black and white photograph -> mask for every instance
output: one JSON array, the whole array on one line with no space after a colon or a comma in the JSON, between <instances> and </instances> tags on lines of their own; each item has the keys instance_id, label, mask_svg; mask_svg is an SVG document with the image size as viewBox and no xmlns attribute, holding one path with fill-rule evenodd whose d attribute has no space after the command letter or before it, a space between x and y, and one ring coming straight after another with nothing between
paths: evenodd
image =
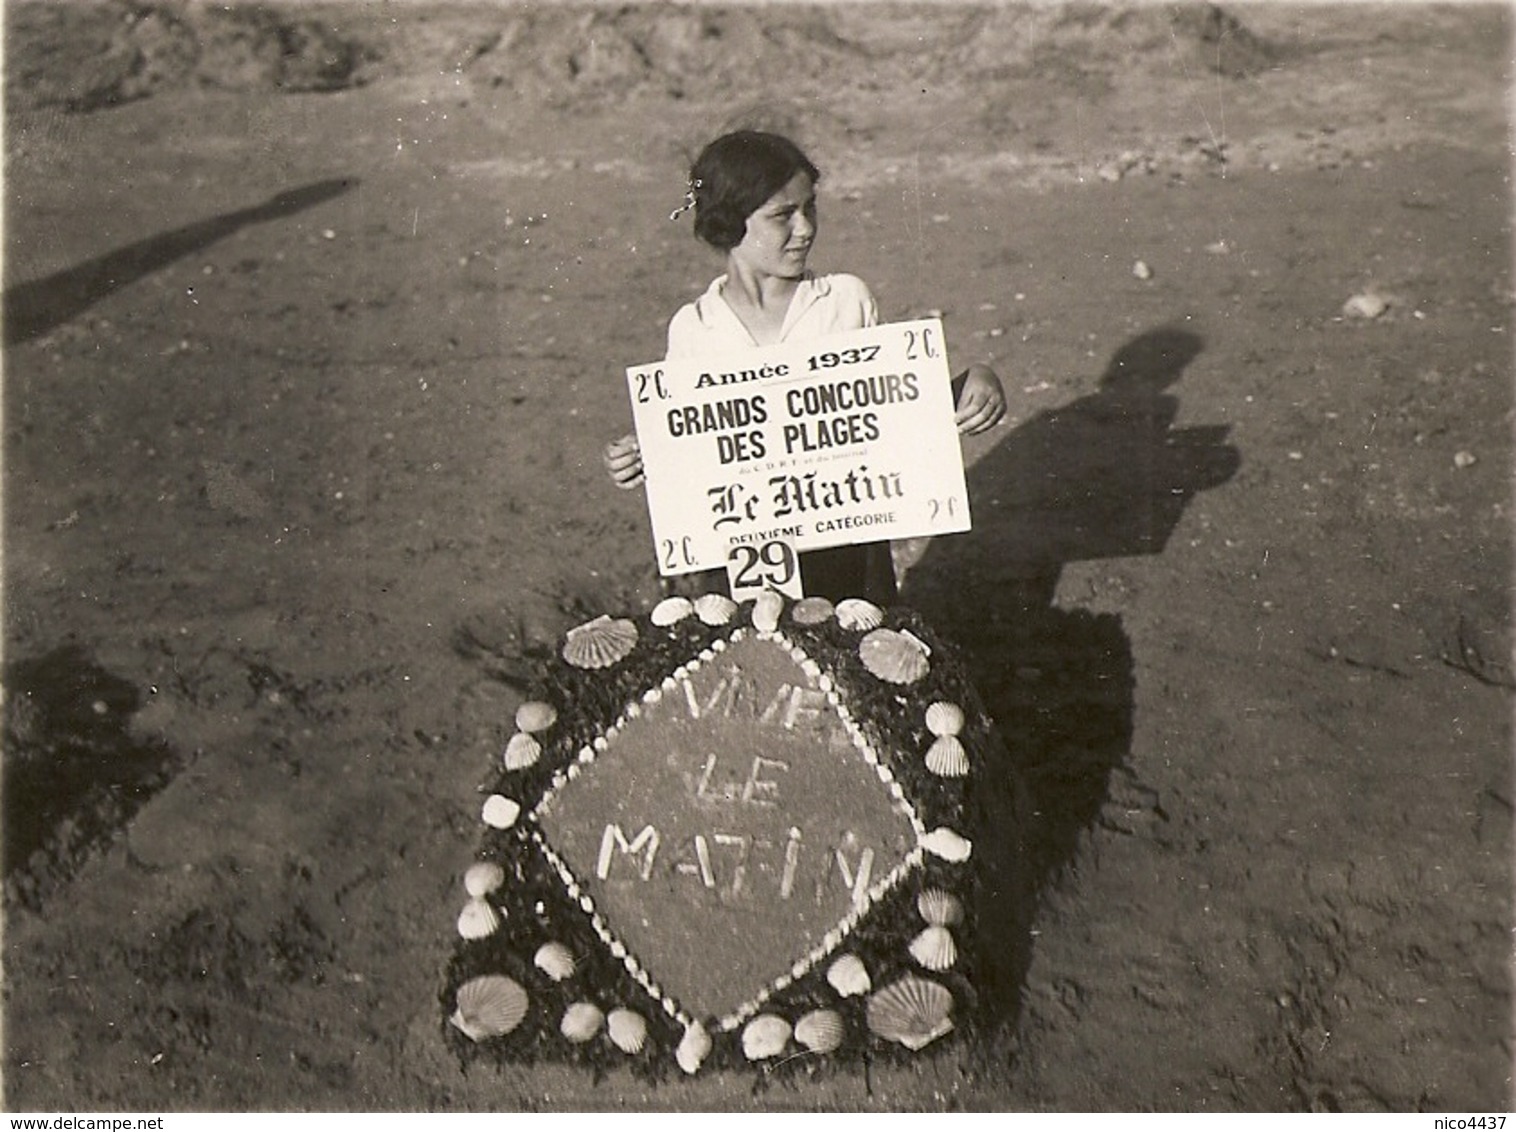
<instances>
[{"instance_id":1,"label":"black and white photograph","mask_svg":"<svg viewBox=\"0 0 1516 1132\"><path fill-rule=\"evenodd\" d=\"M1513 1106L1512 439L1513 7L1507 3L1039 0L4 0L0 775L4 1109L19 1114L276 1113L1383 1113L1497 1132Z\"/></svg>"}]
</instances>

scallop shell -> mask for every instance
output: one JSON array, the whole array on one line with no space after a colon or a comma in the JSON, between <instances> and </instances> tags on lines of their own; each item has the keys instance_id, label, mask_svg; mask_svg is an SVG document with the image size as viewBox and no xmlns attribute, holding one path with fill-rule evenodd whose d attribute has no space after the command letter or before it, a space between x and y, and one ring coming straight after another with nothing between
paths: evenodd
<instances>
[{"instance_id":1,"label":"scallop shell","mask_svg":"<svg viewBox=\"0 0 1516 1132\"><path fill-rule=\"evenodd\" d=\"M929 732L935 736L956 736L961 733L965 720L964 712L958 705L944 701L936 701L928 707L925 714L925 721Z\"/></svg>"},{"instance_id":2,"label":"scallop shell","mask_svg":"<svg viewBox=\"0 0 1516 1132\"><path fill-rule=\"evenodd\" d=\"M927 888L919 894L917 902L918 912L929 925L950 926L961 922L963 914L963 906L956 896L939 888Z\"/></svg>"},{"instance_id":3,"label":"scallop shell","mask_svg":"<svg viewBox=\"0 0 1516 1132\"><path fill-rule=\"evenodd\" d=\"M634 1011L624 1008L616 1008L609 1013L606 1019L608 1037L617 1048L628 1054L638 1054L645 1046L647 1031L647 1023L643 1016Z\"/></svg>"},{"instance_id":4,"label":"scallop shell","mask_svg":"<svg viewBox=\"0 0 1516 1132\"><path fill-rule=\"evenodd\" d=\"M713 1044L709 1034L698 1021L688 1026L676 1050L676 1062L684 1073L693 1075L698 1070L711 1051Z\"/></svg>"},{"instance_id":5,"label":"scallop shell","mask_svg":"<svg viewBox=\"0 0 1516 1132\"><path fill-rule=\"evenodd\" d=\"M859 656L866 668L877 677L892 683L904 685L913 683L927 674L929 667L925 651L919 642L903 633L885 629L875 629L864 637L859 646Z\"/></svg>"},{"instance_id":6,"label":"scallop shell","mask_svg":"<svg viewBox=\"0 0 1516 1132\"><path fill-rule=\"evenodd\" d=\"M519 731L510 738L501 760L506 769L514 770L525 769L535 764L541 756L541 743L532 735L523 731Z\"/></svg>"},{"instance_id":7,"label":"scallop shell","mask_svg":"<svg viewBox=\"0 0 1516 1132\"><path fill-rule=\"evenodd\" d=\"M724 594L712 592L702 595L694 601L693 609L700 622L712 627L724 626L732 621L738 609L737 604Z\"/></svg>"},{"instance_id":8,"label":"scallop shell","mask_svg":"<svg viewBox=\"0 0 1516 1132\"><path fill-rule=\"evenodd\" d=\"M534 965L543 973L555 982L560 982L573 974L577 964L574 954L564 945L558 942L548 942L539 947L534 956Z\"/></svg>"},{"instance_id":9,"label":"scallop shell","mask_svg":"<svg viewBox=\"0 0 1516 1132\"><path fill-rule=\"evenodd\" d=\"M498 911L484 899L472 898L466 903L457 920L457 929L460 936L465 939L474 940L485 938L497 931L501 923L501 917Z\"/></svg>"},{"instance_id":10,"label":"scallop shell","mask_svg":"<svg viewBox=\"0 0 1516 1132\"><path fill-rule=\"evenodd\" d=\"M813 596L800 599L791 609L791 618L795 623L805 625L814 625L823 623L832 618L835 611L834 603L823 597Z\"/></svg>"},{"instance_id":11,"label":"scallop shell","mask_svg":"<svg viewBox=\"0 0 1516 1132\"><path fill-rule=\"evenodd\" d=\"M930 925L920 932L908 947L911 955L922 967L935 972L947 971L955 964L958 954L957 947L950 930L946 926Z\"/></svg>"},{"instance_id":12,"label":"scallop shell","mask_svg":"<svg viewBox=\"0 0 1516 1132\"><path fill-rule=\"evenodd\" d=\"M777 629L783 608L783 597L775 591L765 590L756 598L752 612L752 625L760 632L771 633Z\"/></svg>"},{"instance_id":13,"label":"scallop shell","mask_svg":"<svg viewBox=\"0 0 1516 1132\"><path fill-rule=\"evenodd\" d=\"M591 1040L599 1031L604 1019L604 1014L595 1004L585 1001L578 1001L570 1005L566 1010L560 1022L560 1032L571 1041L581 1043Z\"/></svg>"},{"instance_id":14,"label":"scallop shell","mask_svg":"<svg viewBox=\"0 0 1516 1132\"><path fill-rule=\"evenodd\" d=\"M510 1033L520 1024L526 1014L529 1000L525 990L511 978L499 975L483 975L470 980L458 988L456 999L456 1009L448 1021L475 1042Z\"/></svg>"},{"instance_id":15,"label":"scallop shell","mask_svg":"<svg viewBox=\"0 0 1516 1132\"><path fill-rule=\"evenodd\" d=\"M972 850L972 842L946 827L940 827L919 837L919 844L930 853L944 860L954 863L961 863L970 857Z\"/></svg>"},{"instance_id":16,"label":"scallop shell","mask_svg":"<svg viewBox=\"0 0 1516 1132\"><path fill-rule=\"evenodd\" d=\"M672 626L690 615L694 610L694 605L688 598L681 596L670 596L657 603L651 612L650 619L653 625L660 627Z\"/></svg>"},{"instance_id":17,"label":"scallop shell","mask_svg":"<svg viewBox=\"0 0 1516 1132\"><path fill-rule=\"evenodd\" d=\"M502 830L511 828L520 814L521 807L517 802L499 794L493 794L486 799L482 810L482 820L491 827Z\"/></svg>"},{"instance_id":18,"label":"scallop shell","mask_svg":"<svg viewBox=\"0 0 1516 1132\"><path fill-rule=\"evenodd\" d=\"M925 766L935 774L941 777L961 777L968 774L970 767L967 752L960 740L952 735L942 735L933 742L925 757Z\"/></svg>"},{"instance_id":19,"label":"scallop shell","mask_svg":"<svg viewBox=\"0 0 1516 1132\"><path fill-rule=\"evenodd\" d=\"M464 873L464 887L471 897L480 898L488 895L501 887L505 879L504 869L498 864L494 862L483 861L472 864Z\"/></svg>"},{"instance_id":20,"label":"scallop shell","mask_svg":"<svg viewBox=\"0 0 1516 1132\"><path fill-rule=\"evenodd\" d=\"M838 602L835 609L835 614L838 624L847 630L864 631L878 628L883 622L884 617L882 609L873 603L864 599L850 598Z\"/></svg>"},{"instance_id":21,"label":"scallop shell","mask_svg":"<svg viewBox=\"0 0 1516 1132\"><path fill-rule=\"evenodd\" d=\"M760 1014L751 1020L742 1031L742 1043L744 1055L751 1061L758 1061L777 1056L782 1053L792 1034L791 1024L783 1018L773 1014Z\"/></svg>"},{"instance_id":22,"label":"scallop shell","mask_svg":"<svg viewBox=\"0 0 1516 1132\"><path fill-rule=\"evenodd\" d=\"M529 733L541 732L550 728L557 721L557 711L551 704L541 701L527 701L520 705L515 714L515 724L519 731Z\"/></svg>"},{"instance_id":23,"label":"scallop shell","mask_svg":"<svg viewBox=\"0 0 1516 1132\"><path fill-rule=\"evenodd\" d=\"M614 619L604 615L568 631L562 649L562 656L570 665L585 669L600 669L610 667L625 657L637 643L638 633L634 623L626 619Z\"/></svg>"},{"instance_id":24,"label":"scallop shell","mask_svg":"<svg viewBox=\"0 0 1516 1132\"><path fill-rule=\"evenodd\" d=\"M950 1016L953 1004L952 994L945 986L929 979L908 975L873 995L867 1004L866 1019L870 1030L878 1036L898 1043L913 1051L922 1049L932 1041L952 1030L953 1024Z\"/></svg>"},{"instance_id":25,"label":"scallop shell","mask_svg":"<svg viewBox=\"0 0 1516 1132\"><path fill-rule=\"evenodd\" d=\"M827 1053L839 1048L845 1035L845 1025L841 1014L829 1009L819 1009L806 1014L799 1019L794 1028L794 1038L814 1053Z\"/></svg>"},{"instance_id":26,"label":"scallop shell","mask_svg":"<svg viewBox=\"0 0 1516 1132\"><path fill-rule=\"evenodd\" d=\"M839 956L828 968L826 978L832 987L845 997L849 997L867 993L873 986L867 970L862 961L855 955L849 953Z\"/></svg>"}]
</instances>

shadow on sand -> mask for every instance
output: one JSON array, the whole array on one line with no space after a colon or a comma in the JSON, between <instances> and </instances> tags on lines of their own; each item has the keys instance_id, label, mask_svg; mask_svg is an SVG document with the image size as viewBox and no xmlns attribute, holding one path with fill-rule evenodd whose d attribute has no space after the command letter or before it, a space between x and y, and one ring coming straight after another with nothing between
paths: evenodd
<instances>
[{"instance_id":1,"label":"shadow on sand","mask_svg":"<svg viewBox=\"0 0 1516 1132\"><path fill-rule=\"evenodd\" d=\"M317 182L285 191L258 205L216 216L146 238L51 275L6 288L3 299L4 343L13 346L40 336L76 316L119 289L249 225L283 218L344 194L358 183L351 178Z\"/></svg>"},{"instance_id":2,"label":"shadow on sand","mask_svg":"<svg viewBox=\"0 0 1516 1132\"><path fill-rule=\"evenodd\" d=\"M1161 553L1193 495L1228 481L1241 464L1237 450L1225 442L1230 426L1174 427L1180 402L1167 391L1204 347L1201 339L1184 330L1160 327L1122 346L1106 369L1098 392L1031 418L973 466L966 475L973 509L973 532L935 540L907 578L902 598L962 650L966 666L1007 746L1007 773L977 787L977 829L995 832L976 841L982 880L976 962L988 1025L1008 1029L1017 1019L1031 952L1030 922L1043 892L1071 864L1082 833L1095 822L1108 796L1110 774L1127 761L1132 733L1134 673L1130 644L1118 615L1057 608L1053 603L1060 572L1069 562Z\"/></svg>"}]
</instances>

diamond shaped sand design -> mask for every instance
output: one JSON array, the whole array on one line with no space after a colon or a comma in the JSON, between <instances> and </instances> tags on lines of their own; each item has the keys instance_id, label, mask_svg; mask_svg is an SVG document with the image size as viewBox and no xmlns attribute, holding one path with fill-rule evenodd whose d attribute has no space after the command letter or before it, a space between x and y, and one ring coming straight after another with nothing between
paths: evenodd
<instances>
[{"instance_id":1,"label":"diamond shaped sand design","mask_svg":"<svg viewBox=\"0 0 1516 1132\"><path fill-rule=\"evenodd\" d=\"M754 1011L766 995L837 944L865 909L914 865L919 828L910 807L827 697L821 676L773 638L743 637L692 670L611 735L604 752L552 795L538 816L543 838L595 904L596 913L666 1000L692 1019L721 1018L729 1026Z\"/></svg>"}]
</instances>

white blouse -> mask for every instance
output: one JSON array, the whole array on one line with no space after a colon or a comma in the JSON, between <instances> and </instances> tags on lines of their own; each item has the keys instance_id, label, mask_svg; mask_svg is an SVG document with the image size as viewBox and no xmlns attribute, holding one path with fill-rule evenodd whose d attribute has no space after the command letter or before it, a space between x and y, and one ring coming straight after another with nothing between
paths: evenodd
<instances>
[{"instance_id":1,"label":"white blouse","mask_svg":"<svg viewBox=\"0 0 1516 1132\"><path fill-rule=\"evenodd\" d=\"M879 324L876 300L865 283L854 275L841 273L803 278L792 297L780 332L779 341L816 338ZM700 297L684 306L670 319L666 358L687 357L753 347L758 345L721 293L728 277L724 274L715 279Z\"/></svg>"}]
</instances>

